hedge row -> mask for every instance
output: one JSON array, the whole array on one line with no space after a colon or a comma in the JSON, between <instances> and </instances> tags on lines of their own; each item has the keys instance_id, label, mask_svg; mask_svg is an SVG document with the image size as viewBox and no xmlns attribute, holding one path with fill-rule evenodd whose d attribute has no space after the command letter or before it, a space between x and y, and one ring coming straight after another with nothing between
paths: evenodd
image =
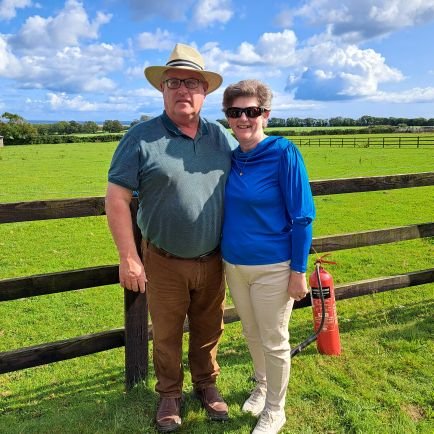
<instances>
[{"instance_id":1,"label":"hedge row","mask_svg":"<svg viewBox=\"0 0 434 434\"><path fill-rule=\"evenodd\" d=\"M373 126L375 127L363 128L348 128L344 129L336 128L319 129L311 130L304 130L298 131L286 129L272 129L270 128L266 130L267 135L282 136L297 136L334 135L343 135L366 134L371 134L380 133L380 134L397 132L400 130L393 126Z\"/></svg>"},{"instance_id":2,"label":"hedge row","mask_svg":"<svg viewBox=\"0 0 434 434\"><path fill-rule=\"evenodd\" d=\"M96 135L81 136L71 135L40 135L26 138L25 142L21 137L16 139L7 137L4 138L4 144L7 146L19 145L36 144L52 144L73 143L96 142L117 142L123 137L124 133L112 133L114 134Z\"/></svg>"}]
</instances>

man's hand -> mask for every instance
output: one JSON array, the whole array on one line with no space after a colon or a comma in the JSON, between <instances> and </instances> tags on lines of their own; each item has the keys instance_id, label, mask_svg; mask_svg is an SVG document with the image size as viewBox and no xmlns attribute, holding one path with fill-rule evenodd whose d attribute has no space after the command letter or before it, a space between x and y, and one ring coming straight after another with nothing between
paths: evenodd
<instances>
[{"instance_id":1,"label":"man's hand","mask_svg":"<svg viewBox=\"0 0 434 434\"><path fill-rule=\"evenodd\" d=\"M144 293L146 288L147 279L143 264L142 263L139 256L135 255L136 256L130 256L124 259L121 259L119 267L119 277L120 285L124 288L136 292Z\"/></svg>"},{"instance_id":2,"label":"man's hand","mask_svg":"<svg viewBox=\"0 0 434 434\"><path fill-rule=\"evenodd\" d=\"M288 287L288 295L295 300L298 301L302 300L309 292L307 285L306 277L305 273L296 273L292 271L290 277Z\"/></svg>"}]
</instances>

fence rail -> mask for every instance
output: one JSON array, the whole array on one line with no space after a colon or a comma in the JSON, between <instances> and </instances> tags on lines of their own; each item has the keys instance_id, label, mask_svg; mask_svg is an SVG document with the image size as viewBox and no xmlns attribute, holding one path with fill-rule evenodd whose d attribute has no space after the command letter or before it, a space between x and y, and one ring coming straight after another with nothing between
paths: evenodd
<instances>
[{"instance_id":1,"label":"fence rail","mask_svg":"<svg viewBox=\"0 0 434 434\"><path fill-rule=\"evenodd\" d=\"M101 286L119 283L118 272L118 265L110 265L37 275L0 280L0 302L70 291L94 287L96 282ZM317 237L313 239L310 253L318 253L377 245L434 236L434 223L425 223L421 224L351 233L329 236Z\"/></svg>"},{"instance_id":2,"label":"fence rail","mask_svg":"<svg viewBox=\"0 0 434 434\"><path fill-rule=\"evenodd\" d=\"M336 137L330 136L328 137L291 137L291 139L297 146L334 147L361 147L365 148L369 147L390 148L397 148L414 147L418 148L423 147L429 147L434 145L434 136L374 136L362 137L358 136L344 137Z\"/></svg>"},{"instance_id":3,"label":"fence rail","mask_svg":"<svg viewBox=\"0 0 434 434\"><path fill-rule=\"evenodd\" d=\"M0 223L8 223L40 220L98 216L105 215L104 197L90 197L88 198L36 201L7 203L0 204ZM323 195L364 192L382 190L396 189L417 187L434 185L434 172L423 172L419 173L380 176L347 178L312 181L310 183L313 195Z\"/></svg>"},{"instance_id":4,"label":"fence rail","mask_svg":"<svg viewBox=\"0 0 434 434\"><path fill-rule=\"evenodd\" d=\"M147 322L147 303L145 295L124 290L125 327L107 331L0 353L0 373L10 372L44 364L78 357L125 346L125 381L128 389L147 374L148 360L147 342L152 338L152 329ZM97 267L0 280L0 302L106 285L119 283L117 264ZM23 202L0 204L0 223L8 223L63 218L98 216L104 215L104 199L100 197L92 198ZM434 222L412 225L314 238L311 251L321 252L363 247L434 236ZM310 182L314 195L338 194L418 187L434 185L434 171L424 173L316 181ZM353 297L434 282L434 268L404 274L383 277L356 282L336 286L336 299L341 300ZM225 311L225 323L239 320L234 307L227 307ZM294 308L310 306L310 298L294 303ZM140 231L134 225L136 245L140 246ZM131 212L134 219L137 212L137 200L133 200Z\"/></svg>"}]
</instances>

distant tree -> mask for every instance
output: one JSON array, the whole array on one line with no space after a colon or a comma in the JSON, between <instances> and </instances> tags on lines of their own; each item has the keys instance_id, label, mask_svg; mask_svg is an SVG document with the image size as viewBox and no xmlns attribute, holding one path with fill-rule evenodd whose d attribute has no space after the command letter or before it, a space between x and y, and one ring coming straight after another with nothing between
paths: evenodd
<instances>
[{"instance_id":1,"label":"distant tree","mask_svg":"<svg viewBox=\"0 0 434 434\"><path fill-rule=\"evenodd\" d=\"M3 136L5 145L18 145L27 144L31 143L32 138L37 135L37 129L25 120L25 119L18 115L6 112L1 115L0 120L0 135Z\"/></svg>"},{"instance_id":2,"label":"distant tree","mask_svg":"<svg viewBox=\"0 0 434 434\"><path fill-rule=\"evenodd\" d=\"M81 130L83 133L90 134L94 134L98 132L99 128L97 123L93 121L85 121L81 126Z\"/></svg>"},{"instance_id":3,"label":"distant tree","mask_svg":"<svg viewBox=\"0 0 434 434\"><path fill-rule=\"evenodd\" d=\"M286 121L285 119L277 118L270 118L268 121L268 127L282 127L286 126Z\"/></svg>"},{"instance_id":4,"label":"distant tree","mask_svg":"<svg viewBox=\"0 0 434 434\"><path fill-rule=\"evenodd\" d=\"M116 133L118 132L122 132L124 128L121 122L117 120L105 120L103 124L102 130L106 132Z\"/></svg>"},{"instance_id":5,"label":"distant tree","mask_svg":"<svg viewBox=\"0 0 434 434\"><path fill-rule=\"evenodd\" d=\"M16 114L15 114L8 112L4 112L1 116L0 121L2 122L6 122L14 124L22 124L26 122L24 118Z\"/></svg>"},{"instance_id":6,"label":"distant tree","mask_svg":"<svg viewBox=\"0 0 434 434\"><path fill-rule=\"evenodd\" d=\"M47 135L51 134L50 124L34 124L35 129L36 128L38 136L39 135Z\"/></svg>"},{"instance_id":7,"label":"distant tree","mask_svg":"<svg viewBox=\"0 0 434 434\"><path fill-rule=\"evenodd\" d=\"M68 134L69 126L69 122L65 121L60 121L50 125L52 134L57 134L61 135Z\"/></svg>"},{"instance_id":8,"label":"distant tree","mask_svg":"<svg viewBox=\"0 0 434 434\"><path fill-rule=\"evenodd\" d=\"M67 134L72 134L81 133L82 131L81 124L76 121L72 120L73 121L69 121L67 129Z\"/></svg>"}]
</instances>

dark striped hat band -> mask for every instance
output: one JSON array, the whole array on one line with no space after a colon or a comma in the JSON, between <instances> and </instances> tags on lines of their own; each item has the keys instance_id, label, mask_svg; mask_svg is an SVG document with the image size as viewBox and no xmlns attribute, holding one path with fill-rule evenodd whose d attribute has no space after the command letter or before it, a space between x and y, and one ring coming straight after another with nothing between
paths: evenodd
<instances>
[{"instance_id":1,"label":"dark striped hat band","mask_svg":"<svg viewBox=\"0 0 434 434\"><path fill-rule=\"evenodd\" d=\"M202 70L205 69L198 64L194 62L186 60L176 59L167 63L166 66L178 66L190 67L194 69Z\"/></svg>"}]
</instances>

